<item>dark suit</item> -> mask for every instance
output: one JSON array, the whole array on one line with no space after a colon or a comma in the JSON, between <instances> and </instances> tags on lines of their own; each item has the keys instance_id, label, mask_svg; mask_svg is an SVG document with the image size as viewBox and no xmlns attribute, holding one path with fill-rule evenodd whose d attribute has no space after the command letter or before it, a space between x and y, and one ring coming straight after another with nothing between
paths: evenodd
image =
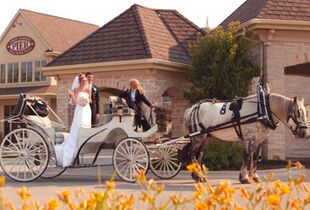
<instances>
[{"instance_id":1,"label":"dark suit","mask_svg":"<svg viewBox=\"0 0 310 210\"><path fill-rule=\"evenodd\" d=\"M142 125L144 131L148 131L146 130L150 129L150 125L146 119L142 112L142 107L141 109L142 102L146 104L147 106L152 107L152 105L146 98L146 97L137 90L135 92L135 101L132 101L131 96L131 91L132 90L128 89L119 96L123 98L127 101L128 106L135 111L135 124L139 126Z\"/></svg>"},{"instance_id":2,"label":"dark suit","mask_svg":"<svg viewBox=\"0 0 310 210\"><path fill-rule=\"evenodd\" d=\"M91 98L92 102L90 104L91 109L92 113L92 125L96 124L96 114L99 114L100 109L99 104L99 91L97 87L93 84L92 83L91 94Z\"/></svg>"}]
</instances>

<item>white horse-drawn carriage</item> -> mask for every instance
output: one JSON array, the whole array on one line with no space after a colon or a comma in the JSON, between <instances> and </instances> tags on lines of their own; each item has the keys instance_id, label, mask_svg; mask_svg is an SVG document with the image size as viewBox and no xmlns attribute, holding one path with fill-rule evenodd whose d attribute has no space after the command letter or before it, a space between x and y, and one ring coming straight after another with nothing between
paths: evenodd
<instances>
[{"instance_id":1,"label":"white horse-drawn carriage","mask_svg":"<svg viewBox=\"0 0 310 210\"><path fill-rule=\"evenodd\" d=\"M78 151L74 164L68 168L90 167L107 164L99 157L104 151L103 148L113 148L112 160L115 171L120 178L129 182L134 182L134 174L140 172L142 168L146 174L149 169L158 177L164 179L168 179L174 177L180 171L181 165L177 156L178 150L187 143L187 139L169 139L162 136L166 126L154 124L151 129L145 132L139 132L135 130L133 124L134 112L127 105L124 99L116 97L110 97L109 101L111 110L109 114L103 116L99 124L92 128L81 128L79 132L78 147ZM33 104L43 102L32 97L21 94L18 102L13 112L11 117L3 120L16 125L16 129L13 130L5 136L1 143L0 150L0 163L3 170L6 175L15 180L25 182L32 181L40 177L45 178L53 178L58 176L63 173L66 169L58 166L54 152L54 145L59 144L65 140L68 135L68 129L51 108L47 106L49 112L48 116L43 116L34 108Z\"/></svg>"}]
</instances>

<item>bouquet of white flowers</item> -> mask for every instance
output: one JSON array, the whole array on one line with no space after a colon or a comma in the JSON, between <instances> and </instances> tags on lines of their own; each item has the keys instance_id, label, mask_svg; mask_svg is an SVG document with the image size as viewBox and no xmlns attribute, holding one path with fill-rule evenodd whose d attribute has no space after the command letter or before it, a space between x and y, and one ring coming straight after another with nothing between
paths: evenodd
<instances>
[{"instance_id":1,"label":"bouquet of white flowers","mask_svg":"<svg viewBox=\"0 0 310 210\"><path fill-rule=\"evenodd\" d=\"M77 103L78 105L85 106L89 103L87 98L79 97L78 96Z\"/></svg>"}]
</instances>

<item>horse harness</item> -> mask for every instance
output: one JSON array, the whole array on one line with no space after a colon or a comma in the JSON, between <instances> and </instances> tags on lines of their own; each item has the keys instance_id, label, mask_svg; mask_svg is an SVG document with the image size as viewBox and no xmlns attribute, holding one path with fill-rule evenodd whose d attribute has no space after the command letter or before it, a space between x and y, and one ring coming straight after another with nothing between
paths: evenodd
<instances>
[{"instance_id":1,"label":"horse harness","mask_svg":"<svg viewBox=\"0 0 310 210\"><path fill-rule=\"evenodd\" d=\"M262 85L258 85L257 94L258 101L257 112L245 116L241 116L240 111L242 109L243 99L241 98L236 98L230 102L229 109L233 112L232 117L230 121L213 126L207 128L201 123L199 113L201 104L206 102L210 102L214 103L217 101L211 100L213 101L208 100L200 101L196 105L192 110L190 114L190 123L188 127L190 133L187 137L192 137L198 135L206 133L208 134L212 132L228 128L234 127L235 131L239 138L243 141L244 139L242 131L241 125L246 124L253 123L259 121L265 126L273 130L278 127L278 123L275 123L272 118L272 115L269 104L269 94L265 94ZM222 115L226 113L227 102L223 104L223 105L220 111Z\"/></svg>"}]
</instances>

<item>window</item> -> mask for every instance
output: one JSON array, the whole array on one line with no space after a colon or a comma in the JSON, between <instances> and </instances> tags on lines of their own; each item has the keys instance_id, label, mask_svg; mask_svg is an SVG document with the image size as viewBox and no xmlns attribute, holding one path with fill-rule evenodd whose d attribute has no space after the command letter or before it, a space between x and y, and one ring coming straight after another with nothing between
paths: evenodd
<instances>
[{"instance_id":1,"label":"window","mask_svg":"<svg viewBox=\"0 0 310 210\"><path fill-rule=\"evenodd\" d=\"M33 73L33 69L32 64L34 63L30 62L22 62L21 65L21 82L31 82L34 80L32 79Z\"/></svg>"},{"instance_id":2,"label":"window","mask_svg":"<svg viewBox=\"0 0 310 210\"><path fill-rule=\"evenodd\" d=\"M44 81L46 80L46 76L43 75L41 71L41 67L44 67L46 65L46 61L42 60L43 61L35 61L35 81Z\"/></svg>"},{"instance_id":3,"label":"window","mask_svg":"<svg viewBox=\"0 0 310 210\"><path fill-rule=\"evenodd\" d=\"M0 64L0 84L11 83L22 83L35 82L46 81L47 77L42 74L41 69L43 67L48 63L44 60L40 60L38 61L26 61L19 63Z\"/></svg>"},{"instance_id":4,"label":"window","mask_svg":"<svg viewBox=\"0 0 310 210\"><path fill-rule=\"evenodd\" d=\"M1 64L0 67L0 83L5 83L6 71L6 65L5 64Z\"/></svg>"},{"instance_id":5,"label":"window","mask_svg":"<svg viewBox=\"0 0 310 210\"><path fill-rule=\"evenodd\" d=\"M8 83L18 83L19 79L19 64L17 63L11 63L9 64L8 65Z\"/></svg>"}]
</instances>

